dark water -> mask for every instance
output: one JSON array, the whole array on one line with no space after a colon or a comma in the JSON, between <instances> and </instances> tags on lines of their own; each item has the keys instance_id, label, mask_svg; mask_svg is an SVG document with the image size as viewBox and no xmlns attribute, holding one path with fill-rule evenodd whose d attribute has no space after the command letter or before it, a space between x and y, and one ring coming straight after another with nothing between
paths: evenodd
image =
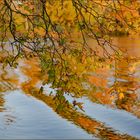
<instances>
[{"instance_id":1,"label":"dark water","mask_svg":"<svg viewBox=\"0 0 140 140\"><path fill-rule=\"evenodd\" d=\"M38 72L37 66L32 64L36 64L36 61L32 61L25 64L22 60L19 67L15 69L7 67L4 71L1 66L0 77L0 139L9 138L34 138L38 139L45 138L55 138L62 139L64 138L75 139L126 139L133 138L140 139L140 70L140 42L139 38L116 38L115 42L119 47L124 49L123 59L114 61L115 67L111 68L105 68L99 69L98 73L90 73L91 77L94 81L97 86L102 86L104 90L97 92L90 90L88 95L80 98L76 100L83 103L84 112L79 109L73 111L75 115L74 117L72 113L67 115L63 112L58 114L54 110L54 105L51 104L51 99L47 92L53 91L55 95L55 90L52 90L47 84L44 88L47 93L39 96L33 94L27 93L28 88L30 88L34 85L39 88L41 81L37 76ZM67 95L66 94L66 98L71 102L73 102L73 98Z\"/></svg>"}]
</instances>

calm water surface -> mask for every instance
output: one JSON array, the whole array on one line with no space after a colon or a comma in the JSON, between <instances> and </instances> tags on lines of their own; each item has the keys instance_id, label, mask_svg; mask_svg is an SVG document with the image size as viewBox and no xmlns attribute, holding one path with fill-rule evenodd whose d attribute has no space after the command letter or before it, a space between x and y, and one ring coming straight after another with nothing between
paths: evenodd
<instances>
[{"instance_id":1,"label":"calm water surface","mask_svg":"<svg viewBox=\"0 0 140 140\"><path fill-rule=\"evenodd\" d=\"M74 112L75 116L71 113L67 115L63 112L58 114L54 110L55 106L51 103L51 99L48 94L51 90L55 95L55 90L51 89L48 84L44 87L46 94L39 95L29 94L33 91L27 92L35 84L37 88L40 85L41 81L38 77L38 69L36 65L37 62L35 61L31 63L30 61L26 63L22 61L17 69L13 69L8 67L0 70L0 139L9 138L56 138L63 139L63 138L76 139L127 139L131 138L140 139L140 69L140 42L139 38L132 38L125 37L121 38L116 38L114 43L124 50L123 59L119 60L114 60L114 68L106 68L98 69L99 73L90 72L90 82L94 81L95 86L102 86L104 90L95 92L95 90L90 90L88 95L78 99L78 101L83 103L84 113L81 109L73 110L68 111L70 112ZM67 95L65 97L70 101L68 102L73 102L74 98Z\"/></svg>"}]
</instances>

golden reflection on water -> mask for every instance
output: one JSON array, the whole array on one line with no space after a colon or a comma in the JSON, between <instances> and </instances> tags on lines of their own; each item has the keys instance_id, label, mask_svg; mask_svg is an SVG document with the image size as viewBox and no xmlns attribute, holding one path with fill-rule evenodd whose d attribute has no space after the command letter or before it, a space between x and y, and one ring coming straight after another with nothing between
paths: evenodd
<instances>
[{"instance_id":1,"label":"golden reflection on water","mask_svg":"<svg viewBox=\"0 0 140 140\"><path fill-rule=\"evenodd\" d=\"M21 71L24 72L22 73L28 77L28 81L26 81L22 83L21 84L21 89L22 87L23 91L27 92L25 91L28 90L31 88L35 87L35 86L41 79L41 69L39 67L38 59L36 58L32 58L29 60L25 60L25 61L24 63L28 66L30 67L21 67Z\"/></svg>"},{"instance_id":2,"label":"golden reflection on water","mask_svg":"<svg viewBox=\"0 0 140 140\"><path fill-rule=\"evenodd\" d=\"M124 52L121 59L114 59L114 68L109 68L105 66L102 68L97 69L96 74L90 76L89 79L90 84L94 85L95 87L89 92L88 97L94 102L98 102L102 104L107 104L113 107L115 107L126 110L127 111L132 112L138 116L139 117L140 117L139 113L137 111L140 107L140 101L138 97L140 93L138 91L140 87L140 59L140 45L139 47L140 42L139 38L129 38L123 37L125 38L116 38L114 42L120 49ZM111 81L111 85L110 86L109 81Z\"/></svg>"},{"instance_id":3,"label":"golden reflection on water","mask_svg":"<svg viewBox=\"0 0 140 140\"><path fill-rule=\"evenodd\" d=\"M4 105L5 101L4 102L3 96L4 95L0 94L0 112L2 112L6 109L4 109Z\"/></svg>"},{"instance_id":4,"label":"golden reflection on water","mask_svg":"<svg viewBox=\"0 0 140 140\"><path fill-rule=\"evenodd\" d=\"M113 139L119 140L121 139L123 140L132 138L130 136L118 134L113 131L109 128L105 127L102 123L98 122L79 112L78 112L70 107L65 107L63 111L57 112L60 116L70 121L71 121L75 124L79 126L83 129L87 131L88 133L93 134L98 137L100 138ZM26 93L34 97L39 100L40 100L49 106L55 111L56 111L57 106L55 102L52 97L53 96L48 96L42 93L38 94L37 90L33 90L35 91L33 92L30 90Z\"/></svg>"},{"instance_id":5,"label":"golden reflection on water","mask_svg":"<svg viewBox=\"0 0 140 140\"><path fill-rule=\"evenodd\" d=\"M118 45L119 47L124 49L128 51L125 53L124 54L124 58L120 60L116 60L115 63L115 71L114 75L115 79L114 86L115 86L115 90L119 93L120 97L117 101L116 99L116 104L118 108L124 109L130 112L132 112L139 117L140 117L140 113L138 113L140 108L140 101L138 97L140 93L139 94L140 84L140 46L139 47L140 42L139 38L135 37L137 38L130 38L128 41L126 38L122 38L118 39Z\"/></svg>"},{"instance_id":6,"label":"golden reflection on water","mask_svg":"<svg viewBox=\"0 0 140 140\"><path fill-rule=\"evenodd\" d=\"M136 110L140 109L140 100L138 97L140 85L139 80L140 82L140 77L134 76L140 74L138 67L140 67L140 61L139 57L140 47L136 44L140 44L140 40L138 39L134 41L122 38L116 41L118 46L122 48L128 52L123 54L123 58L119 60L120 59L114 59L114 64L115 64L113 68L109 66L106 62L103 62L103 67L98 68L95 74L88 76L87 83L92 87L89 91L87 95L91 101L109 105L112 107L123 109L134 114L140 118L140 113ZM30 95L50 106L55 112L57 108L57 105L52 95L48 96L43 94L44 93L39 93L39 90L36 85L41 81L45 79L46 81L47 77L43 76L39 67L38 58L34 57L24 61L25 66L20 66L21 72L28 77L28 80L21 83L19 82L18 77L14 74L9 76L9 69L1 69L0 78L0 92L6 91L8 90L12 90L18 87L18 88L22 89L25 93ZM89 118L81 113L80 113L75 110L70 106L69 107L65 107L65 111L57 112L61 116L71 121L82 128L91 133L101 138L120 139L126 139L129 137L117 134L112 131L100 123L94 120ZM3 110L4 102L3 94L0 93L0 112L4 111ZM111 82L113 84L109 84L109 79L107 79L111 77L113 78ZM8 124L12 121L8 119Z\"/></svg>"}]
</instances>

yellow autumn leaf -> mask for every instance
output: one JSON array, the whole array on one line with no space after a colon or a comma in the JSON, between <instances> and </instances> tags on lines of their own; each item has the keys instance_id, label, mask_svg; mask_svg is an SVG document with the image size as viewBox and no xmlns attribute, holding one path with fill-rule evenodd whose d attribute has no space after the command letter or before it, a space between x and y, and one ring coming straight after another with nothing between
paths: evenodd
<instances>
[{"instance_id":1,"label":"yellow autumn leaf","mask_svg":"<svg viewBox=\"0 0 140 140\"><path fill-rule=\"evenodd\" d=\"M122 93L119 93L119 98L121 101L124 97L124 93L120 92Z\"/></svg>"}]
</instances>

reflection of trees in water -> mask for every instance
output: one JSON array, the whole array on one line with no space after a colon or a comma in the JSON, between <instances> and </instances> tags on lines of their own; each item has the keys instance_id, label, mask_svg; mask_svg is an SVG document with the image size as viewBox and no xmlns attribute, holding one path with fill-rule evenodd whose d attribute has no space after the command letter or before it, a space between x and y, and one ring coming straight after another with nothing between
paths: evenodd
<instances>
[{"instance_id":1,"label":"reflection of trees in water","mask_svg":"<svg viewBox=\"0 0 140 140\"><path fill-rule=\"evenodd\" d=\"M132 112L138 116L140 116L140 115L135 113L139 107L138 102L138 97L137 90L140 86L138 82L138 77L135 76L136 72L136 65L134 65L140 61L136 59L132 59L132 58L128 56L124 58L124 59L116 61L115 64L115 81L113 86L114 86L115 91L119 97L116 101L115 101L118 108L124 109L130 112Z\"/></svg>"},{"instance_id":2,"label":"reflection of trees in water","mask_svg":"<svg viewBox=\"0 0 140 140\"><path fill-rule=\"evenodd\" d=\"M139 45L138 47L139 42L139 38L130 38L130 39L123 37L125 38L117 38L115 43L119 48L124 50L123 51L122 58L119 58L114 60L115 64L115 68L114 68L110 71L110 68L105 70L106 69L102 68L102 72L100 72L100 68L95 75L93 75L89 78L89 82L94 86L90 92L89 94L89 98L94 102L98 102L102 104L107 104L112 105L119 108L124 109L130 112L133 112L135 115L140 116L140 114L135 110L139 110L140 107L139 102L139 95L138 90L140 86L139 81L140 80L139 73L140 60L139 57ZM108 74L108 72L112 72L113 70L114 72L113 78L112 80L112 74ZM110 78L111 84L108 85L108 78ZM113 79L116 80L113 83Z\"/></svg>"},{"instance_id":3,"label":"reflection of trees in water","mask_svg":"<svg viewBox=\"0 0 140 140\"><path fill-rule=\"evenodd\" d=\"M15 123L16 119L13 115L9 114L5 113L7 114L4 114L3 118L4 116L4 123L7 127L7 125L11 125L11 124ZM5 107L5 103L4 94L3 92L2 94L0 90L0 113L3 112L7 112L7 107ZM3 90L6 91L6 89ZM2 120L1 119L1 121L2 121Z\"/></svg>"},{"instance_id":4,"label":"reflection of trees in water","mask_svg":"<svg viewBox=\"0 0 140 140\"><path fill-rule=\"evenodd\" d=\"M4 121L6 126L11 125L16 122L16 117L10 114L8 114L4 116Z\"/></svg>"},{"instance_id":5,"label":"reflection of trees in water","mask_svg":"<svg viewBox=\"0 0 140 140\"><path fill-rule=\"evenodd\" d=\"M27 94L32 96L39 100L40 100L49 106L62 117L71 121L75 124L79 126L90 133L91 133L98 137L102 138L106 138L113 139L113 138L120 139L127 139L127 136L124 136L117 134L112 130L106 127L100 123L88 117L81 113L77 112L73 106L68 103L64 97L65 96L58 96L57 98L52 95L47 95L43 94L43 90L42 92L38 92L40 91L36 86L39 82L41 78L41 72L39 68L38 69L38 64L36 60L34 59L35 60L34 62L32 58L31 61L26 61L26 64L31 66L30 67L26 67L26 66L22 68L22 72L26 75L28 76L29 80L21 84L21 87L23 91ZM60 92L55 95L61 95L62 92ZM48 92L47 90L46 92ZM31 62L33 63L30 63Z\"/></svg>"},{"instance_id":6,"label":"reflection of trees in water","mask_svg":"<svg viewBox=\"0 0 140 140\"><path fill-rule=\"evenodd\" d=\"M24 90L32 87L42 80L43 80L43 84L51 83L53 84L53 88L59 88L57 96L58 99L63 101L64 99L63 97L64 93L68 93L72 96L76 97L80 97L89 93L88 96L94 102L98 102L104 104L108 104L110 105L114 103L120 108L126 109L127 111L131 111L132 106L133 102L136 102L137 97L134 91L137 87L137 82L135 81L135 77L133 76L135 71L135 67L133 65L133 59L132 61L127 59L127 61L119 60L116 63L116 76L115 74L116 79L115 83L109 88L107 87L108 81L107 82L108 75L104 75L110 70L107 68L104 69L102 68L100 69L104 70L100 73L98 68L97 71L96 76L87 76L86 73L90 72L95 69L96 69L94 65L90 59L83 55L80 51L77 50L70 53L65 54L61 54L61 57L56 54L53 55L53 57L48 55L47 53L40 54L41 56L41 64L42 71L39 67L36 57L35 59L34 57L26 64L31 67L28 69L24 68L22 69L23 73L29 77L29 80L24 83L22 83ZM17 85L18 82L10 79L16 79L11 77L9 78L6 77L7 73L7 71L6 71L1 75L3 84L7 84L3 87L9 88L13 86L11 85ZM100 64L97 65L99 65L105 62L105 58L99 58ZM44 91L43 90L43 86L40 88L40 92ZM97 73L103 75L103 77L101 76L97 76ZM98 60L95 59L98 64ZM91 68L92 64L94 66ZM33 64L36 63L36 66Z\"/></svg>"},{"instance_id":7,"label":"reflection of trees in water","mask_svg":"<svg viewBox=\"0 0 140 140\"><path fill-rule=\"evenodd\" d=\"M84 114L77 111L74 106L72 106L69 102L65 102L68 101L63 97L65 96L58 96L57 98L52 95L46 95L45 96L44 91L38 92L40 91L38 87L36 85L45 77L42 77L42 74L40 68L38 67L38 63L36 59L34 58L26 61L25 60L26 65L22 67L20 67L23 74L27 76L28 78L28 80L20 84L21 89L27 94L30 95L43 102L47 105L49 106L62 117L70 121L71 121L78 126L90 133L100 138L111 139L115 139L113 138L120 139L126 139L130 138L129 136L125 135L121 135L112 130L113 129L108 128L101 123L94 120L85 115ZM5 116L6 124L9 124L14 121L15 118L11 119L13 117ZM58 93L61 95L61 92ZM60 105L61 103L61 107Z\"/></svg>"},{"instance_id":8,"label":"reflection of trees in water","mask_svg":"<svg viewBox=\"0 0 140 140\"><path fill-rule=\"evenodd\" d=\"M110 84L108 85L112 85L107 88L103 88L105 89L101 91L96 94L97 93L92 94L93 97L91 97L94 102L96 98L96 101L100 100L99 101L100 103L105 104L109 104L122 109L126 110L130 112L133 112L136 116L140 116L140 114L136 112L140 108L138 96L139 92L138 90L140 86L139 83L140 78L139 75L139 71L138 67L140 66L139 51L139 46L138 48L139 40L140 39L136 38L135 39L131 38L130 39L123 37L125 38L117 38L117 42L114 43L119 47L124 50L123 55L122 53L122 58L117 59L115 58L114 62L115 62L114 66L116 66L111 70L114 73L113 78L111 81L114 84ZM103 84L103 79L105 79L109 78L109 75L105 77L104 77L100 80ZM100 75L102 75L108 72L104 71L103 70L103 74ZM112 77L112 73L110 76L111 77ZM107 85L103 86L105 87L106 86L107 87ZM113 80L114 79L115 81L113 82Z\"/></svg>"},{"instance_id":9,"label":"reflection of trees in water","mask_svg":"<svg viewBox=\"0 0 140 140\"><path fill-rule=\"evenodd\" d=\"M39 83L41 77L41 72L39 68L38 69L38 65L37 61L33 61L33 59L31 59L32 61L32 63L30 63L31 61L26 61L26 64L30 64L30 67L23 67L22 70L23 73L28 76L29 80L21 84L21 87L24 92L29 95L34 97L38 100L42 101L43 102L47 105L51 107L54 111L58 113L61 117L73 122L73 123L77 125L88 132L88 133L95 134L93 135L101 138L114 139L112 138L121 139L125 139L130 138L130 137L126 135L122 135L115 133L112 129L108 128L101 123L94 120L85 115L84 114L77 111L74 106L69 103L64 97L65 96L60 96L62 92L57 92L56 96L49 94L49 95L44 93L49 91L45 91L39 92L40 91L37 86L36 88L37 83Z\"/></svg>"},{"instance_id":10,"label":"reflection of trees in water","mask_svg":"<svg viewBox=\"0 0 140 140\"><path fill-rule=\"evenodd\" d=\"M3 94L0 93L0 112L2 112L6 109L4 109L4 105L5 101L4 102Z\"/></svg>"},{"instance_id":11,"label":"reflection of trees in water","mask_svg":"<svg viewBox=\"0 0 140 140\"><path fill-rule=\"evenodd\" d=\"M0 72L0 112L3 112L5 110L4 107L5 99L4 101L4 96L2 92L4 92L8 90L8 89L12 89L8 87L10 87L9 84L10 83L8 83L3 79L4 77L7 73L2 67L0 67L1 71Z\"/></svg>"},{"instance_id":12,"label":"reflection of trees in water","mask_svg":"<svg viewBox=\"0 0 140 140\"><path fill-rule=\"evenodd\" d=\"M115 98L115 104L116 104L118 108L124 109L130 112L133 112L133 108L137 103L137 95L136 91L139 87L138 82L135 76L136 70L136 66L133 64L135 64L137 60L136 59L132 59L128 56L122 59L118 60L115 61L115 76L114 74L115 79L114 83L112 87L112 94L118 98Z\"/></svg>"},{"instance_id":13,"label":"reflection of trees in water","mask_svg":"<svg viewBox=\"0 0 140 140\"><path fill-rule=\"evenodd\" d=\"M88 66L91 64L80 64L80 63L76 65L75 62L76 62L75 57L69 61L69 66L72 70L67 73L67 68L65 71L65 67L60 68L59 64L54 66L55 71L57 75L53 76L53 71L51 71L45 67L45 72L41 71L39 67L38 59L34 57L25 61L26 66L21 67L21 71L30 79L24 83L20 83L24 91L25 90L33 87L38 83L44 81L43 84L50 83L55 81L59 90L56 98L57 98L63 102L64 98L63 99L64 92L70 93L71 96L80 97L84 95L88 95L89 98L94 102L99 102L99 103L112 105L113 104L117 105L117 107L124 109L128 111L132 111L133 105L133 103L137 101L137 96L135 92L135 91L138 87L138 85L136 81L134 76L135 72L135 65L132 64L137 61L129 59L129 57L124 59L118 60L116 60L115 65L115 77L116 79L113 85L109 88L108 87L108 83L107 79L110 75L109 74L109 66L103 66L107 64L106 63L105 61L102 62L98 65L102 65L97 69L97 73L94 74L96 75L92 75L84 74L89 72L95 68L90 69L86 69L86 71L84 71L86 66ZM19 84L15 77L7 77L8 73L5 69L4 69L1 75L2 82L6 84L5 87L11 89L12 85L17 85ZM44 87L40 87L40 92L42 92ZM76 74L71 76L71 73ZM85 61L87 61L87 58L85 58ZM47 81L49 77L50 81ZM83 70L84 72L82 76L82 74ZM49 70L49 73L46 71ZM73 66L75 67L70 67Z\"/></svg>"},{"instance_id":14,"label":"reflection of trees in water","mask_svg":"<svg viewBox=\"0 0 140 140\"><path fill-rule=\"evenodd\" d=\"M5 113L7 114L4 114L4 123L7 127L7 125L11 125L11 124L15 123L16 119L13 115L9 114ZM7 107L6 109L5 104L4 93L0 93L0 113L3 112L7 111Z\"/></svg>"},{"instance_id":15,"label":"reflection of trees in water","mask_svg":"<svg viewBox=\"0 0 140 140\"><path fill-rule=\"evenodd\" d=\"M94 120L85 115L84 114L77 111L71 105L67 106L63 106L63 109L58 111L58 109L57 111L58 105L56 101L53 96L49 95L46 95L42 93L38 93L38 89L34 88L28 88L22 87L24 88L23 90L28 94L43 102L49 106L63 118L68 119L66 120L72 121L72 122L88 132L88 133L93 134L98 137L101 138L110 139L114 139L114 138L119 140L120 139L126 139L131 138L130 136L126 135L122 135L115 132L110 128L108 128L101 123Z\"/></svg>"},{"instance_id":16,"label":"reflection of trees in water","mask_svg":"<svg viewBox=\"0 0 140 140\"><path fill-rule=\"evenodd\" d=\"M89 84L90 84L92 88L89 91L88 98L93 102L102 103L100 104L105 104L122 109L126 110L126 111L134 113L136 116L140 116L140 115L137 110L140 108L138 96L138 90L140 86L139 84L139 80L140 78L137 76L139 71L137 69L140 63L139 59L132 57L127 54L125 54L126 56L122 58L116 59L114 60L115 64L113 69L103 65L103 67L97 69L96 73L91 74L89 77ZM108 78L111 78L111 84L108 85ZM114 73L113 78L112 80L111 76L112 78L112 72ZM105 61L105 65L110 65L108 64L107 64ZM113 81L114 78L114 83Z\"/></svg>"},{"instance_id":17,"label":"reflection of trees in water","mask_svg":"<svg viewBox=\"0 0 140 140\"><path fill-rule=\"evenodd\" d=\"M0 71L1 69L0 74L0 112L5 112L7 109L5 106L4 92L11 90L15 90L15 89L18 84L17 77L15 75L11 74L9 74L9 70L11 69L6 67L6 68L0 66ZM16 118L10 114L7 114L7 112L4 116L4 121L5 125L10 125L15 122L15 120Z\"/></svg>"},{"instance_id":18,"label":"reflection of trees in water","mask_svg":"<svg viewBox=\"0 0 140 140\"><path fill-rule=\"evenodd\" d=\"M17 87L19 83L17 82L19 82L18 79L17 75L14 73L13 74L12 68L8 67L10 66L4 67L0 66L1 71L0 74L0 92L6 91L9 90L13 90Z\"/></svg>"},{"instance_id":19,"label":"reflection of trees in water","mask_svg":"<svg viewBox=\"0 0 140 140\"><path fill-rule=\"evenodd\" d=\"M104 63L106 64L103 64L103 67L99 68L98 67L96 73L93 74L95 75L90 75L89 78L89 83L92 87L92 90L90 90L88 95L89 99L93 102L97 102L98 103L111 105L112 103L112 99L109 93L107 92L109 91L108 86L108 82L107 78L108 78L110 74L109 73L109 69L108 65L107 67L105 66L109 64Z\"/></svg>"}]
</instances>

